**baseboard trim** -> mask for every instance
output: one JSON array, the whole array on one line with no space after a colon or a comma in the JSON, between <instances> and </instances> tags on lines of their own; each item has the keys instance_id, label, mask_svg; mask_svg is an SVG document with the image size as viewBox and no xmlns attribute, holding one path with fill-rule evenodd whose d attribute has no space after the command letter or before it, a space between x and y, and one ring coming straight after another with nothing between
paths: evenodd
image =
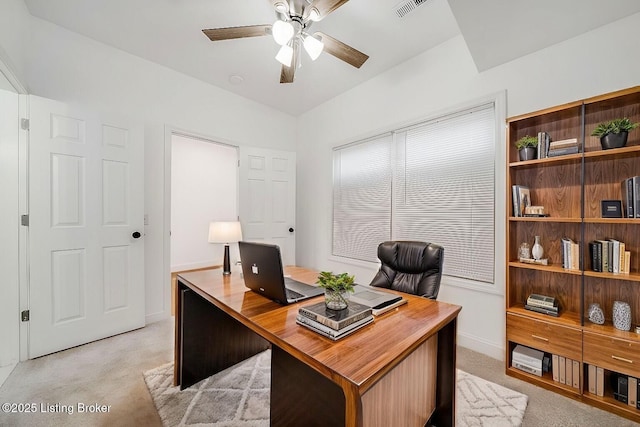
<instances>
[{"instance_id":1,"label":"baseboard trim","mask_svg":"<svg viewBox=\"0 0 640 427\"><path fill-rule=\"evenodd\" d=\"M146 314L145 320L145 324L148 325L168 318L171 317L170 313L162 312L157 312L159 313L155 313L147 315Z\"/></svg>"},{"instance_id":2,"label":"baseboard trim","mask_svg":"<svg viewBox=\"0 0 640 427\"><path fill-rule=\"evenodd\" d=\"M457 337L457 344L468 349L481 353L498 360L504 361L504 348L502 345L482 340L476 336L468 335L464 333L458 332Z\"/></svg>"},{"instance_id":3,"label":"baseboard trim","mask_svg":"<svg viewBox=\"0 0 640 427\"><path fill-rule=\"evenodd\" d=\"M17 363L16 363L1 367L0 368L0 386L2 386L13 370L17 365Z\"/></svg>"}]
</instances>

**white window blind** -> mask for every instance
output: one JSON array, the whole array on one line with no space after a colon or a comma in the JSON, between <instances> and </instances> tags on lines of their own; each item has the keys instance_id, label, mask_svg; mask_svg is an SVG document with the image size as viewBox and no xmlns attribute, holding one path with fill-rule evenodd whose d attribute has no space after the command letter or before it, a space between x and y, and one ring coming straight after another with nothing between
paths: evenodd
<instances>
[{"instance_id":1,"label":"white window blind","mask_svg":"<svg viewBox=\"0 0 640 427\"><path fill-rule=\"evenodd\" d=\"M444 274L493 284L495 261L495 175L496 133L495 106L492 102L365 141L334 149L333 255L376 262L378 243L388 240L421 240L442 245L445 249Z\"/></svg>"},{"instance_id":2,"label":"white window blind","mask_svg":"<svg viewBox=\"0 0 640 427\"><path fill-rule=\"evenodd\" d=\"M396 134L398 154L395 170L395 180L392 231L393 240L419 240L436 243L445 248L444 274L485 282L494 283L494 251L495 121L493 103L420 125Z\"/></svg>"},{"instance_id":3,"label":"white window blind","mask_svg":"<svg viewBox=\"0 0 640 427\"><path fill-rule=\"evenodd\" d=\"M341 148L334 152L333 255L375 262L377 258L377 247L380 242L388 240L391 233L391 223L392 137L390 133L360 143Z\"/></svg>"}]
</instances>

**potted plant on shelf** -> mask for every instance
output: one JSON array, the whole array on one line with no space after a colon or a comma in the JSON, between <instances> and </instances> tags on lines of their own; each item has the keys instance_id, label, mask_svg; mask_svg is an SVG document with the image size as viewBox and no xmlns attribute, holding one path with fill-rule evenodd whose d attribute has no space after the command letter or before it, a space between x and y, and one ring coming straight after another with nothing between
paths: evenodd
<instances>
[{"instance_id":1,"label":"potted plant on shelf","mask_svg":"<svg viewBox=\"0 0 640 427\"><path fill-rule=\"evenodd\" d=\"M532 160L536 158L536 150L538 143L538 138L531 136L527 135L517 140L515 144L517 149L519 150L519 156L520 160Z\"/></svg>"},{"instance_id":2,"label":"potted plant on shelf","mask_svg":"<svg viewBox=\"0 0 640 427\"><path fill-rule=\"evenodd\" d=\"M319 274L317 282L319 286L325 289L325 303L328 308L334 310L341 310L347 308L348 304L348 292L354 292L354 276L349 276L348 273L333 274L332 272L323 271Z\"/></svg>"},{"instance_id":3,"label":"potted plant on shelf","mask_svg":"<svg viewBox=\"0 0 640 427\"><path fill-rule=\"evenodd\" d=\"M638 127L640 123L633 123L626 117L624 118L620 118L604 122L598 124L591 134L591 136L595 136L599 137L603 149L607 149L620 148L625 146L628 138L628 132Z\"/></svg>"}]
</instances>

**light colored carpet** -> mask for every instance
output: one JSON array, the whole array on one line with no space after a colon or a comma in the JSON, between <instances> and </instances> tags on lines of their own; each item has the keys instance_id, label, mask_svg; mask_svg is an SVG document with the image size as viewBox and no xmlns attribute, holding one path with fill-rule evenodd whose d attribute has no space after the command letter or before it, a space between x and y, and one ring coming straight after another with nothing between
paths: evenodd
<instances>
[{"instance_id":1,"label":"light colored carpet","mask_svg":"<svg viewBox=\"0 0 640 427\"><path fill-rule=\"evenodd\" d=\"M269 425L270 361L270 352L268 350L212 376L182 391L172 385L173 379L173 363L169 363L144 373L144 378L165 427L186 426L205 426L248 427ZM456 425L462 427L470 426L515 427L521 426L528 400L525 395L457 369L456 408Z\"/></svg>"}]
</instances>

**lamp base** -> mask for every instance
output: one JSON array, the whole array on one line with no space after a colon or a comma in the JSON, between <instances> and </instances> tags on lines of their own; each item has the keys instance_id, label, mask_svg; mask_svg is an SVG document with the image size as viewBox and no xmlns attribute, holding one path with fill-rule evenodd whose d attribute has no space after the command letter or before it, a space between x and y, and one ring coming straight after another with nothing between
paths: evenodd
<instances>
[{"instance_id":1,"label":"lamp base","mask_svg":"<svg viewBox=\"0 0 640 427\"><path fill-rule=\"evenodd\" d=\"M223 270L223 275L231 275L230 265L229 246L228 244L225 244L224 249Z\"/></svg>"}]
</instances>

